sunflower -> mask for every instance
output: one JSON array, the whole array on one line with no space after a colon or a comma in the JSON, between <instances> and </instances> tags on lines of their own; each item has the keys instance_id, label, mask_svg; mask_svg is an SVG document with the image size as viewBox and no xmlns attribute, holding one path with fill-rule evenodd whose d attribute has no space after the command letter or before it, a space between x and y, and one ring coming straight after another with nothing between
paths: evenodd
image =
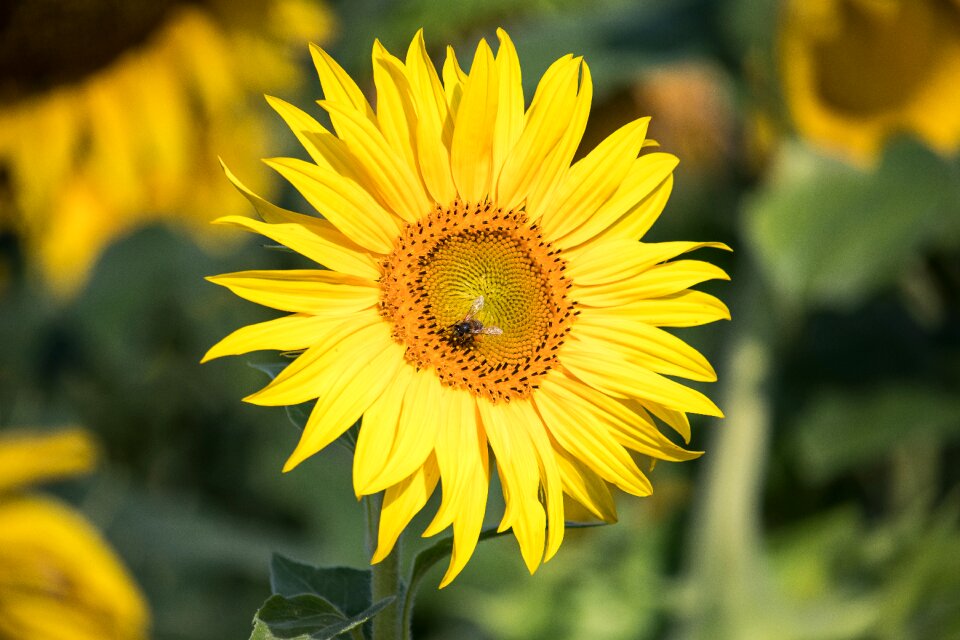
<instances>
[{"instance_id":1,"label":"sunflower","mask_svg":"<svg viewBox=\"0 0 960 640\"><path fill-rule=\"evenodd\" d=\"M277 86L292 86L299 75L288 53L288 42L308 37L324 39L332 24L323 6L307 0L261 0L238 7L216 0L189 2L178 0L120 3L103 0L14 0L4 5L0 27L0 231L15 232L21 239L30 264L57 293L70 294L83 284L94 261L110 242L149 221L168 220L197 233L208 228L209 211L229 198L230 189L209 159L220 153L240 163L262 152L266 129L249 96L263 90L263 78L270 77ZM244 65L235 63L233 50L245 51Z\"/></svg>"},{"instance_id":2,"label":"sunflower","mask_svg":"<svg viewBox=\"0 0 960 640\"><path fill-rule=\"evenodd\" d=\"M263 221L230 215L216 222L263 234L326 268L240 272L209 278L244 298L289 313L283 317L238 329L211 348L203 360L264 349L301 352L267 387L245 399L258 405L288 405L316 399L300 441L283 469L288 471L335 440L362 416L353 465L353 482L358 497L385 491L374 563L387 557L401 532L441 483L442 503L424 535L433 535L452 525L455 548L442 587L459 573L475 549L483 519L494 460L506 503L500 530L512 528L529 571L556 554L564 535L564 494L607 522L617 518L609 484L640 497L652 493L651 484L631 454L676 462L700 455L676 445L658 429L658 419L689 440L688 412L722 415L706 396L664 376L713 381L716 374L703 356L660 327L699 325L730 316L719 299L687 287L727 275L706 261L670 259L694 249L722 244L694 242L638 243L657 218L670 195L676 158L666 153L643 153L649 118L627 123L571 167L591 106L592 78L583 59L568 55L551 64L525 110L519 60L508 34L498 29L498 52L481 39L467 74L450 48L438 75L419 31L402 61L376 42L372 54L377 103L375 111L356 84L323 49L311 47L325 97L319 104L329 115L335 134L301 110L277 98L267 98L307 150L313 162L288 158L267 160L323 217L285 211L257 196L227 170L228 177L255 206Z\"/></svg>"},{"instance_id":3,"label":"sunflower","mask_svg":"<svg viewBox=\"0 0 960 640\"><path fill-rule=\"evenodd\" d=\"M96 451L87 433L77 428L42 436L31 432L7 432L0 436L0 637L45 640L139 640L147 637L149 615L143 596L117 557L90 523L70 507L57 500L25 492L26 486L47 480L64 478L88 471L96 460Z\"/></svg>"},{"instance_id":4,"label":"sunflower","mask_svg":"<svg viewBox=\"0 0 960 640\"><path fill-rule=\"evenodd\" d=\"M913 134L941 153L951 154L960 147L960 40L960 3L949 0L792 0L785 5L779 40L779 56L786 102L799 133L822 147L837 151L862 164L875 159L887 138L899 133Z\"/></svg>"}]
</instances>

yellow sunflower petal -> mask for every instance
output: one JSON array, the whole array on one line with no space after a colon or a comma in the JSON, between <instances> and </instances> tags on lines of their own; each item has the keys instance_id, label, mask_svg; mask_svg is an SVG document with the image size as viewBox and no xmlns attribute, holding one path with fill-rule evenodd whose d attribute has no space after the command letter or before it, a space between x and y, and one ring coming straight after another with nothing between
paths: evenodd
<instances>
[{"instance_id":1,"label":"yellow sunflower petal","mask_svg":"<svg viewBox=\"0 0 960 640\"><path fill-rule=\"evenodd\" d=\"M317 367L311 378L319 389L319 396L306 424L300 441L284 466L284 472L289 471L305 459L324 448L354 424L384 390L400 367L404 366L403 347L394 342L386 335L386 341L368 336L363 338L364 345L358 337L352 354L347 348L347 339L326 357L325 368ZM346 357L347 365L342 365ZM386 326L381 328L386 333Z\"/></svg>"},{"instance_id":2,"label":"yellow sunflower petal","mask_svg":"<svg viewBox=\"0 0 960 640\"><path fill-rule=\"evenodd\" d=\"M521 554L530 573L534 573L540 564L544 555L546 515L539 499L540 480L538 470L539 466L537 452L527 433L516 430L511 404L480 401L478 405L483 424L496 459L507 508L501 527L512 526L521 550Z\"/></svg>"},{"instance_id":3,"label":"yellow sunflower petal","mask_svg":"<svg viewBox=\"0 0 960 640\"><path fill-rule=\"evenodd\" d=\"M563 485L556 457L556 452L550 439L542 419L529 401L510 402L514 425L525 428L537 454L547 517L547 536L544 562L549 561L558 551L564 536L564 524Z\"/></svg>"},{"instance_id":4,"label":"yellow sunflower petal","mask_svg":"<svg viewBox=\"0 0 960 640\"><path fill-rule=\"evenodd\" d=\"M414 222L433 207L428 199L419 180L414 174L413 169L390 146L383 134L373 123L339 104L319 100L319 105L330 113L331 117L338 116L338 132L353 154L356 161L361 165L370 185L396 215L408 222Z\"/></svg>"},{"instance_id":5,"label":"yellow sunflower petal","mask_svg":"<svg viewBox=\"0 0 960 640\"><path fill-rule=\"evenodd\" d=\"M312 377L321 371L333 357L362 356L372 349L384 347L385 328L374 312L359 313L347 319L339 318L338 322L325 326L326 331L318 335L314 343L290 363L264 388L246 397L245 401L264 406L279 406L297 404L316 397L323 391L312 383ZM362 336L369 342L364 342L357 336Z\"/></svg>"},{"instance_id":6,"label":"yellow sunflower petal","mask_svg":"<svg viewBox=\"0 0 960 640\"><path fill-rule=\"evenodd\" d=\"M399 482L424 462L433 450L438 429L443 418L448 413L444 410L449 398L433 371L418 370L405 395L396 437L386 464L369 485L358 488L361 493L368 494L380 491Z\"/></svg>"},{"instance_id":7,"label":"yellow sunflower petal","mask_svg":"<svg viewBox=\"0 0 960 640\"><path fill-rule=\"evenodd\" d=\"M377 549L372 558L371 563L378 563L390 554L400 534L423 507L434 492L439 476L439 472L435 458L431 456L409 476L397 484L386 489L380 515Z\"/></svg>"},{"instance_id":8,"label":"yellow sunflower petal","mask_svg":"<svg viewBox=\"0 0 960 640\"><path fill-rule=\"evenodd\" d=\"M672 187L672 172L679 162L674 155L663 153L649 153L635 159L629 172L614 195L601 206L578 228L556 243L563 248L576 246L606 231L612 235L637 239L642 237L660 214ZM664 188L664 183L669 180L670 184ZM652 198L655 193L658 197Z\"/></svg>"},{"instance_id":9,"label":"yellow sunflower petal","mask_svg":"<svg viewBox=\"0 0 960 640\"><path fill-rule=\"evenodd\" d=\"M315 343L321 335L344 320L339 317L327 317L308 315L291 315L242 327L223 338L206 352L201 363L225 356L242 354L260 350L292 351L305 349Z\"/></svg>"},{"instance_id":10,"label":"yellow sunflower petal","mask_svg":"<svg viewBox=\"0 0 960 640\"><path fill-rule=\"evenodd\" d=\"M497 34L500 44L495 61L498 88L497 117L493 138L492 163L493 176L498 176L507 156L516 144L523 130L525 106L522 83L520 62L514 45L508 34L503 29L497 28Z\"/></svg>"},{"instance_id":11,"label":"yellow sunflower petal","mask_svg":"<svg viewBox=\"0 0 960 640\"><path fill-rule=\"evenodd\" d=\"M572 338L565 343L561 356L562 365L586 383L598 390L617 398L636 398L647 399L681 411L723 418L722 412L703 394L634 363L617 358L617 351L598 351L594 344L587 348ZM607 359L612 355L613 361Z\"/></svg>"},{"instance_id":12,"label":"yellow sunflower petal","mask_svg":"<svg viewBox=\"0 0 960 640\"><path fill-rule=\"evenodd\" d=\"M246 271L207 277L209 281L228 288L242 298L282 311L305 313L321 316L343 316L374 307L380 298L376 283L338 272L322 270L286 270L282 271Z\"/></svg>"},{"instance_id":13,"label":"yellow sunflower petal","mask_svg":"<svg viewBox=\"0 0 960 640\"><path fill-rule=\"evenodd\" d=\"M363 93L354 81L328 53L314 44L310 44L311 55L319 76L324 95L326 101L337 104L344 110L349 110L373 123L376 118L370 105ZM341 135L339 113L331 115L331 120L337 130Z\"/></svg>"},{"instance_id":14,"label":"yellow sunflower petal","mask_svg":"<svg viewBox=\"0 0 960 640\"><path fill-rule=\"evenodd\" d=\"M724 303L715 297L699 291L686 290L650 300L643 300L622 306L605 308L604 312L622 315L629 318L655 326L680 327L692 327L720 320L729 320L731 316L729 310Z\"/></svg>"},{"instance_id":15,"label":"yellow sunflower petal","mask_svg":"<svg viewBox=\"0 0 960 640\"><path fill-rule=\"evenodd\" d=\"M484 39L480 40L463 93L463 97L457 115L451 147L451 165L454 180L461 198L466 202L482 202L491 192L493 158L492 146L497 118L497 104L498 98L497 71L492 52Z\"/></svg>"},{"instance_id":16,"label":"yellow sunflower petal","mask_svg":"<svg viewBox=\"0 0 960 640\"><path fill-rule=\"evenodd\" d=\"M721 269L710 263L693 260L678 260L653 267L638 276L627 281L610 283L594 286L582 286L574 285L572 294L580 304L590 307L610 307L632 303L644 299L656 298L676 293L691 286L713 279L729 280L729 276Z\"/></svg>"},{"instance_id":17,"label":"yellow sunflower petal","mask_svg":"<svg viewBox=\"0 0 960 640\"><path fill-rule=\"evenodd\" d=\"M446 50L446 55L442 71L444 93L449 109L451 116L451 121L455 121L455 116L458 112L460 103L462 99L463 86L466 82L468 76L463 71L459 64L453 47L448 46ZM452 140L452 128L449 134Z\"/></svg>"},{"instance_id":18,"label":"yellow sunflower petal","mask_svg":"<svg viewBox=\"0 0 960 640\"><path fill-rule=\"evenodd\" d=\"M424 532L424 536L436 535L452 523L454 529L453 548L448 569L441 582L441 588L447 585L463 569L476 547L482 527L489 483L489 473L486 438L476 419L476 400L468 392L453 392L449 404L449 419L439 428L436 446L436 457L442 480L442 502L433 520Z\"/></svg>"},{"instance_id":19,"label":"yellow sunflower petal","mask_svg":"<svg viewBox=\"0 0 960 640\"><path fill-rule=\"evenodd\" d=\"M610 523L617 521L616 506L609 488L605 481L588 467L580 462L578 458L565 451L559 446L554 448L565 492L601 520Z\"/></svg>"},{"instance_id":20,"label":"yellow sunflower petal","mask_svg":"<svg viewBox=\"0 0 960 640\"><path fill-rule=\"evenodd\" d=\"M560 238L588 221L586 217L594 212L617 191L641 148L650 119L641 118L622 127L609 136L587 155L573 166L553 197L544 201L542 213L533 211L532 217L540 218L546 236L551 240Z\"/></svg>"},{"instance_id":21,"label":"yellow sunflower petal","mask_svg":"<svg viewBox=\"0 0 960 640\"><path fill-rule=\"evenodd\" d=\"M523 130L516 144L507 156L497 181L496 202L506 209L517 207L526 199L535 184L551 182L555 175L544 176L544 160L557 150L558 144L569 131L574 120L578 100L577 81L582 62L580 58L567 55L553 63L542 77L526 115Z\"/></svg>"},{"instance_id":22,"label":"yellow sunflower petal","mask_svg":"<svg viewBox=\"0 0 960 640\"><path fill-rule=\"evenodd\" d=\"M672 428L683 438L685 443L689 443L691 436L690 424L689 419L685 413L671 409L649 401L625 400L621 402L633 411L648 411Z\"/></svg>"},{"instance_id":23,"label":"yellow sunflower petal","mask_svg":"<svg viewBox=\"0 0 960 640\"><path fill-rule=\"evenodd\" d=\"M416 130L417 153L420 170L428 190L436 202L445 204L452 202L457 194L450 166L450 146L453 134L453 121L448 110L447 98L426 51L421 29L408 48L406 70L418 115Z\"/></svg>"},{"instance_id":24,"label":"yellow sunflower petal","mask_svg":"<svg viewBox=\"0 0 960 640\"><path fill-rule=\"evenodd\" d=\"M405 161L409 167L416 167L418 162L415 156L417 117L414 101L403 64L386 50L378 40L374 42L373 57L373 72L374 82L377 92L377 118L384 137L388 143Z\"/></svg>"},{"instance_id":25,"label":"yellow sunflower petal","mask_svg":"<svg viewBox=\"0 0 960 640\"><path fill-rule=\"evenodd\" d=\"M373 402L363 418L355 449L353 467L353 482L356 496L364 495L363 488L370 485L386 464L397 434L403 399L416 371L412 366L400 366L395 378L380 397Z\"/></svg>"},{"instance_id":26,"label":"yellow sunflower petal","mask_svg":"<svg viewBox=\"0 0 960 640\"><path fill-rule=\"evenodd\" d=\"M309 227L299 223L269 224L241 216L227 216L213 221L214 224L237 227L265 236L329 269L374 282L381 275L377 265L370 254L338 232L331 224L316 219L317 224L311 223ZM343 243L329 240L338 236Z\"/></svg>"},{"instance_id":27,"label":"yellow sunflower petal","mask_svg":"<svg viewBox=\"0 0 960 640\"><path fill-rule=\"evenodd\" d=\"M558 444L570 454L574 455L607 481L634 495L648 495L653 492L649 481L636 465L628 453L611 435L604 425L593 424L575 403L569 401L572 394L562 387L545 378L534 400L537 408Z\"/></svg>"},{"instance_id":28,"label":"yellow sunflower petal","mask_svg":"<svg viewBox=\"0 0 960 640\"><path fill-rule=\"evenodd\" d=\"M673 188L674 180L672 172L645 198L628 209L626 213L604 231L597 236L597 239L618 237L636 240L642 238L663 212ZM579 237L575 235L570 238L564 239L564 244L571 242L578 241Z\"/></svg>"},{"instance_id":29,"label":"yellow sunflower petal","mask_svg":"<svg viewBox=\"0 0 960 640\"><path fill-rule=\"evenodd\" d=\"M583 250L565 253L568 263L566 274L580 285L595 285L618 281L638 276L653 265L664 262L684 253L707 247L727 250L731 250L726 244L715 242L677 242L643 243L629 238L611 238L586 244Z\"/></svg>"},{"instance_id":30,"label":"yellow sunflower petal","mask_svg":"<svg viewBox=\"0 0 960 640\"><path fill-rule=\"evenodd\" d=\"M569 124L564 128L560 139L540 162L536 177L531 183L526 198L526 205L531 221L536 222L546 210L547 204L556 196L555 191L569 171L570 165L578 149L587 124L593 93L592 79L588 66L584 62L581 67L582 75L579 89L569 119Z\"/></svg>"},{"instance_id":31,"label":"yellow sunflower petal","mask_svg":"<svg viewBox=\"0 0 960 640\"><path fill-rule=\"evenodd\" d=\"M680 339L660 329L643 323L635 322L621 315L605 314L600 310L585 309L579 317L574 330L577 339L581 341L583 349L587 351L596 346L619 350L635 362L655 372L701 381L716 381L716 373L705 357Z\"/></svg>"},{"instance_id":32,"label":"yellow sunflower petal","mask_svg":"<svg viewBox=\"0 0 960 640\"><path fill-rule=\"evenodd\" d=\"M588 419L588 423L602 425L606 428L617 442L632 450L654 458L669 461L681 461L690 460L700 456L702 452L686 450L674 443L661 433L647 412L644 407L662 407L648 401L622 400L614 398L585 384L567 374L550 376L550 383L564 389L566 401Z\"/></svg>"},{"instance_id":33,"label":"yellow sunflower petal","mask_svg":"<svg viewBox=\"0 0 960 640\"><path fill-rule=\"evenodd\" d=\"M288 180L306 199L315 209L355 243L371 251L382 254L389 253L400 230L399 220L385 209L363 188L332 170L326 169L313 164L290 158L280 158L264 161Z\"/></svg>"}]
</instances>

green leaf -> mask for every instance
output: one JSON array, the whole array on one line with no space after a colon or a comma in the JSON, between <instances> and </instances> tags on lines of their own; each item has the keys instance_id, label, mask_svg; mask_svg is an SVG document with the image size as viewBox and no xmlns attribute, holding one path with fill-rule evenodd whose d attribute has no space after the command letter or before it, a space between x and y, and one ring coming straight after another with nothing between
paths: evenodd
<instances>
[{"instance_id":1,"label":"green leaf","mask_svg":"<svg viewBox=\"0 0 960 640\"><path fill-rule=\"evenodd\" d=\"M330 602L319 596L312 594L302 594L288 598L278 595L271 596L256 614L251 640L327 640L348 632L355 630L380 612L394 600L394 596L382 600L356 615L347 617Z\"/></svg>"},{"instance_id":2,"label":"green leaf","mask_svg":"<svg viewBox=\"0 0 960 640\"><path fill-rule=\"evenodd\" d=\"M802 468L814 481L824 481L852 468L880 460L890 452L916 439L946 437L960 435L960 398L955 393L903 385L891 385L866 394L853 394L841 391L826 392L813 400L809 408L797 418L798 448L802 461Z\"/></svg>"},{"instance_id":3,"label":"green leaf","mask_svg":"<svg viewBox=\"0 0 960 640\"><path fill-rule=\"evenodd\" d=\"M371 571L342 567L321 568L301 563L274 552L271 561L271 588L273 593L288 598L303 594L313 594L321 596L348 616L356 615L370 607L371 579Z\"/></svg>"},{"instance_id":4,"label":"green leaf","mask_svg":"<svg viewBox=\"0 0 960 640\"><path fill-rule=\"evenodd\" d=\"M787 302L797 305L853 306L900 275L922 249L935 243L944 230L944 216L957 192L956 172L943 159L916 143L903 139L891 145L876 170L866 172L798 145L786 145L771 179L747 207L746 233L768 282Z\"/></svg>"}]
</instances>

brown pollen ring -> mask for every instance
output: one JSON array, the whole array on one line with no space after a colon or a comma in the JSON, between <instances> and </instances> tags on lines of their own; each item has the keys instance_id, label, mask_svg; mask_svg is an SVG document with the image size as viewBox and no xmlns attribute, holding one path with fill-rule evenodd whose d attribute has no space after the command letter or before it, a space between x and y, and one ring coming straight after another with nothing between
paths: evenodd
<instances>
[{"instance_id":1,"label":"brown pollen ring","mask_svg":"<svg viewBox=\"0 0 960 640\"><path fill-rule=\"evenodd\" d=\"M382 261L380 313L393 324L393 338L406 347L406 360L420 369L433 368L444 385L466 389L493 402L528 397L537 386L537 380L558 363L556 355L577 314L567 295L571 282L564 276L565 262L558 249L553 249L523 212L494 207L491 203L469 204L456 201L448 207L439 206L414 224L408 224L398 239L393 252ZM458 332L454 326L463 323L474 302L483 295L484 307L472 318L479 333ZM503 332L495 336L480 332L479 327L497 327Z\"/></svg>"}]
</instances>

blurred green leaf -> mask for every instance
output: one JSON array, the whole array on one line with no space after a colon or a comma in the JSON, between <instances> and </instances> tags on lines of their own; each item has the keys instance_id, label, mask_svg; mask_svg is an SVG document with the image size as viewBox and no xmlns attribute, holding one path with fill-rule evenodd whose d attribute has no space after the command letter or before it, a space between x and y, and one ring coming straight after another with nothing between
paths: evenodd
<instances>
[{"instance_id":1,"label":"blurred green leaf","mask_svg":"<svg viewBox=\"0 0 960 640\"><path fill-rule=\"evenodd\" d=\"M821 482L853 468L881 459L894 449L909 443L912 438L942 437L960 435L960 396L943 391L905 386L888 386L869 393L855 394L838 390L827 392L814 399L807 410L797 417L798 448L804 471L810 479Z\"/></svg>"},{"instance_id":2,"label":"blurred green leaf","mask_svg":"<svg viewBox=\"0 0 960 640\"><path fill-rule=\"evenodd\" d=\"M313 594L303 594L288 598L278 595L271 596L256 614L251 640L327 640L356 629L380 612L394 600L393 596L384 599L356 615L347 617L336 607L325 599Z\"/></svg>"},{"instance_id":3,"label":"blurred green leaf","mask_svg":"<svg viewBox=\"0 0 960 640\"><path fill-rule=\"evenodd\" d=\"M901 140L889 146L879 166L872 172L863 171L798 145L786 145L773 176L747 207L746 234L772 288L793 304L850 307L898 276L923 247L932 243L944 230L944 214L958 190L953 170L943 159L910 140Z\"/></svg>"},{"instance_id":4,"label":"blurred green leaf","mask_svg":"<svg viewBox=\"0 0 960 640\"><path fill-rule=\"evenodd\" d=\"M275 552L271 560L271 589L274 594L289 597L304 594L315 594L321 596L347 615L357 615L370 606L371 578L371 571L342 567L316 567L295 561Z\"/></svg>"}]
</instances>

